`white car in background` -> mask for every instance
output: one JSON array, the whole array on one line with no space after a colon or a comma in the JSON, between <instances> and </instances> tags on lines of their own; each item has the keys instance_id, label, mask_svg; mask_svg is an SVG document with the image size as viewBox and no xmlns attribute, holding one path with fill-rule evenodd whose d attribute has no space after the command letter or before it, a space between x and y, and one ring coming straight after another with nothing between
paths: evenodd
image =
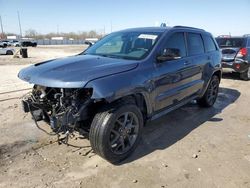
<instances>
[{"instance_id":1,"label":"white car in background","mask_svg":"<svg viewBox=\"0 0 250 188\"><path fill-rule=\"evenodd\" d=\"M13 43L12 41L12 45L15 47L20 47L21 45L19 41L14 41Z\"/></svg>"},{"instance_id":2,"label":"white car in background","mask_svg":"<svg viewBox=\"0 0 250 188\"><path fill-rule=\"evenodd\" d=\"M15 52L16 51L12 48L0 48L0 55L13 55Z\"/></svg>"}]
</instances>

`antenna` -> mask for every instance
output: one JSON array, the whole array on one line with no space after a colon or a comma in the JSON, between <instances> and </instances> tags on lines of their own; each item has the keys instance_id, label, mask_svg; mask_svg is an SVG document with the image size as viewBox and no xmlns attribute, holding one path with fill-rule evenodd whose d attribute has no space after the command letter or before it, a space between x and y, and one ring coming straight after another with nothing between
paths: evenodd
<instances>
[{"instance_id":1,"label":"antenna","mask_svg":"<svg viewBox=\"0 0 250 188\"><path fill-rule=\"evenodd\" d=\"M160 27L167 27L166 23L161 23Z\"/></svg>"},{"instance_id":2,"label":"antenna","mask_svg":"<svg viewBox=\"0 0 250 188\"><path fill-rule=\"evenodd\" d=\"M112 21L110 23L111 34L113 29Z\"/></svg>"}]
</instances>

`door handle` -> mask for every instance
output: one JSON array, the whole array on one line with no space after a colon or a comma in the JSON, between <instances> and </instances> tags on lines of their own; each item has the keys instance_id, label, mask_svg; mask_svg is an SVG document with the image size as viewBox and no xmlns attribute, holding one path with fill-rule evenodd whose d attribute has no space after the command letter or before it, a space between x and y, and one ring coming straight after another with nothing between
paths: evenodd
<instances>
[{"instance_id":1,"label":"door handle","mask_svg":"<svg viewBox=\"0 0 250 188\"><path fill-rule=\"evenodd\" d=\"M184 65L188 65L192 63L190 61L186 61L185 60Z\"/></svg>"}]
</instances>

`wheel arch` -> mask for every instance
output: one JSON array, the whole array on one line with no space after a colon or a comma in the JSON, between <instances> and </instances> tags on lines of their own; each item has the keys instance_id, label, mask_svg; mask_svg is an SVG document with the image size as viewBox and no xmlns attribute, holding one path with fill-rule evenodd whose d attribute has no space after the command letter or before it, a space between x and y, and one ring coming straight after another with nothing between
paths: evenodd
<instances>
[{"instance_id":1,"label":"wheel arch","mask_svg":"<svg viewBox=\"0 0 250 188\"><path fill-rule=\"evenodd\" d=\"M218 70L213 71L213 73L212 73L210 78L205 82L206 84L205 83L201 93L200 94L199 98L200 98L204 95L211 80L214 75L218 76L220 82L222 78L222 70L220 69L216 69Z\"/></svg>"},{"instance_id":2,"label":"wheel arch","mask_svg":"<svg viewBox=\"0 0 250 188\"><path fill-rule=\"evenodd\" d=\"M127 104L131 103L136 105L140 110L143 115L145 121L150 113L150 111L147 99L145 97L143 94L144 93L132 93L134 94L129 94L115 99L107 98L103 98L95 101L98 101L96 102L102 105L111 105L119 103L123 104Z\"/></svg>"},{"instance_id":3,"label":"wheel arch","mask_svg":"<svg viewBox=\"0 0 250 188\"><path fill-rule=\"evenodd\" d=\"M218 76L218 77L221 82L222 75L222 71L221 70L217 70L213 73L212 77L214 75Z\"/></svg>"}]
</instances>

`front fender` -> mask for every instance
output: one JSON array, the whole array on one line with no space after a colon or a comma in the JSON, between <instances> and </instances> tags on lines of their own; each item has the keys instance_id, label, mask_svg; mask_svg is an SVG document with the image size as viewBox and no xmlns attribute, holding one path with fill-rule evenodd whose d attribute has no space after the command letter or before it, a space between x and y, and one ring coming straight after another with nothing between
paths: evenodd
<instances>
[{"instance_id":1,"label":"front fender","mask_svg":"<svg viewBox=\"0 0 250 188\"><path fill-rule=\"evenodd\" d=\"M106 77L96 79L89 82L84 86L87 88L91 88L93 89L93 93L91 98L95 100L105 99L106 101L110 103L116 100L126 96L137 94L141 94L144 98L147 108L148 113L149 115L152 111L152 105L150 101L151 88L150 84L146 84L148 79L146 74L138 74L137 71L133 70L134 71L125 72L118 74L113 75Z\"/></svg>"}]
</instances>

